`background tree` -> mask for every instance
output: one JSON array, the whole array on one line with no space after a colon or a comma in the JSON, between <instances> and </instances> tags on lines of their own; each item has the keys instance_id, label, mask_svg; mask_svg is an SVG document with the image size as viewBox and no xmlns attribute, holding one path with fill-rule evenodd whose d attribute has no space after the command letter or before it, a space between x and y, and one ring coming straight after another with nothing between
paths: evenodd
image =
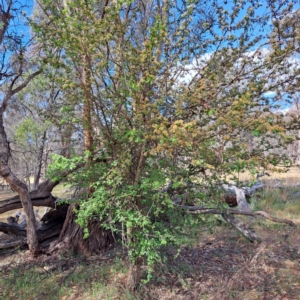
<instances>
[{"instance_id":1,"label":"background tree","mask_svg":"<svg viewBox=\"0 0 300 300\"><path fill-rule=\"evenodd\" d=\"M1 61L0 71L1 77L1 95L0 118L0 174L9 185L18 193L25 212L27 223L27 235L29 247L32 254L35 255L39 252L38 242L35 229L36 225L35 218L27 185L15 175L9 167L10 151L10 147L5 130L5 112L12 100L22 89L26 87L29 82L41 72L34 67L33 62L26 56L26 52L29 42L14 28L13 19L18 17L21 12L23 6L18 1L2 1L0 8L0 18L1 22L0 29ZM17 26L23 26L20 22Z\"/></svg>"},{"instance_id":2,"label":"background tree","mask_svg":"<svg viewBox=\"0 0 300 300\"><path fill-rule=\"evenodd\" d=\"M30 177L33 176L33 189L37 190L41 177L44 179L48 164L51 160L50 153L58 153L68 156L70 151L73 130L68 121L64 120L60 111L61 107L60 91L55 85L55 81L51 79L51 71L47 69L48 77L43 77L35 78L18 96L18 101L12 105L8 112L9 128L9 136L10 136L14 162L18 161L19 172L23 170L24 175L30 187Z\"/></svg>"}]
</instances>

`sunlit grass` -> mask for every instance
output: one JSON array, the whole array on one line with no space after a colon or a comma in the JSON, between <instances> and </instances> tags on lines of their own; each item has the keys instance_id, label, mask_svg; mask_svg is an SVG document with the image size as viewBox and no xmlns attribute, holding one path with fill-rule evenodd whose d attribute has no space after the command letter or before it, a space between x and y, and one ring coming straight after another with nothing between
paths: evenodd
<instances>
[{"instance_id":1,"label":"sunlit grass","mask_svg":"<svg viewBox=\"0 0 300 300\"><path fill-rule=\"evenodd\" d=\"M70 196L70 195L72 191L70 191L70 189L71 185L69 184L62 183L58 185L52 190L52 194L57 197L65 197L63 196L67 197Z\"/></svg>"},{"instance_id":2,"label":"sunlit grass","mask_svg":"<svg viewBox=\"0 0 300 300\"><path fill-rule=\"evenodd\" d=\"M286 172L284 168L279 168L277 169L282 171L281 172L269 171L266 172L271 176L266 176L261 178L261 179L270 181L276 179L280 180L289 181L291 185L292 184L300 183L300 170L297 166L293 166L287 171ZM237 173L233 174L240 180L238 181L252 181L256 179L256 175L252 175L249 171L241 173Z\"/></svg>"},{"instance_id":3,"label":"sunlit grass","mask_svg":"<svg viewBox=\"0 0 300 300\"><path fill-rule=\"evenodd\" d=\"M253 197L252 203L254 210L264 210L273 215L279 218L285 218L290 219L297 223L300 223L300 187L294 187L282 186L282 188L276 188L268 187L261 193Z\"/></svg>"}]
</instances>

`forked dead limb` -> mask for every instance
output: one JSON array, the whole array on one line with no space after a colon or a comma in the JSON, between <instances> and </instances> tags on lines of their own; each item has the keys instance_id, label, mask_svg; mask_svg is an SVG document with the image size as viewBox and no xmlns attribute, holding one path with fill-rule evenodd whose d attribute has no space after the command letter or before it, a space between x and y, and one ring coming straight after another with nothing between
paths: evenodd
<instances>
[{"instance_id":1,"label":"forked dead limb","mask_svg":"<svg viewBox=\"0 0 300 300\"><path fill-rule=\"evenodd\" d=\"M261 216L271 221L279 223L284 223L292 227L296 227L296 225L292 220L282 219L271 216L267 213L263 211L256 211L252 212L233 209L225 209L209 208L198 206L193 206L175 205L182 209L186 210L187 213L194 214L216 214L221 215L226 222L235 228L240 232L248 239L253 242L254 241L262 241L256 234L253 230L243 223L235 219L233 215L242 215L254 217Z\"/></svg>"},{"instance_id":2,"label":"forked dead limb","mask_svg":"<svg viewBox=\"0 0 300 300\"><path fill-rule=\"evenodd\" d=\"M195 214L217 214L221 215L226 212L235 215L244 215L254 217L261 216L271 221L279 223L284 223L293 227L294 227L298 226L292 221L287 219L282 219L271 216L266 212L262 211L257 211L251 212L234 209L226 209L208 208L200 206L192 206L176 205L182 209L186 209L188 213Z\"/></svg>"}]
</instances>

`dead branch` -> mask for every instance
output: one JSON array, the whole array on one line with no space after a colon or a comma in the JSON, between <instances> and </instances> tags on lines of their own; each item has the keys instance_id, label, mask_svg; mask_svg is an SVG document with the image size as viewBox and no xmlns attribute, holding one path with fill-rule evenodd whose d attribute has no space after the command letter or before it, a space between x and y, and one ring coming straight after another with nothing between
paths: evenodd
<instances>
[{"instance_id":1,"label":"dead branch","mask_svg":"<svg viewBox=\"0 0 300 300\"><path fill-rule=\"evenodd\" d=\"M222 216L225 221L229 224L235 228L240 232L248 239L253 242L255 241L260 242L261 240L252 229L248 227L243 223L235 219L233 214L228 213L223 213Z\"/></svg>"},{"instance_id":2,"label":"dead branch","mask_svg":"<svg viewBox=\"0 0 300 300\"><path fill-rule=\"evenodd\" d=\"M235 215L244 215L254 217L261 216L271 221L280 223L284 223L293 227L296 227L296 225L293 221L285 219L282 219L271 216L266 212L262 211L256 211L252 212L233 209L227 209L207 208L199 206L188 206L178 205L176 206L186 210L187 210L188 213L197 214L217 214L221 215L224 213L229 213Z\"/></svg>"},{"instance_id":3,"label":"dead branch","mask_svg":"<svg viewBox=\"0 0 300 300\"><path fill-rule=\"evenodd\" d=\"M17 247L22 246L27 243L23 240L16 240L18 241L14 241L5 243L0 243L0 249L4 249L13 248Z\"/></svg>"},{"instance_id":4,"label":"dead branch","mask_svg":"<svg viewBox=\"0 0 300 300\"><path fill-rule=\"evenodd\" d=\"M256 234L253 230L243 223L235 219L233 215L244 215L252 217L262 216L263 217L274 222L283 223L287 224L293 227L296 227L296 224L290 220L285 219L281 219L271 216L267 213L263 211L257 211L253 212L233 209L226 209L208 208L197 206L186 206L175 204L173 201L173 204L180 208L185 210L189 213L194 214L217 214L221 215L226 222L232 226L248 239L253 242L256 241L260 242L261 240Z\"/></svg>"},{"instance_id":5,"label":"dead branch","mask_svg":"<svg viewBox=\"0 0 300 300\"><path fill-rule=\"evenodd\" d=\"M43 241L54 236L59 235L63 225L61 221L57 221L59 222L54 222L48 223L36 229L38 238L39 241ZM2 232L11 235L16 235L20 236L27 237L26 227L22 227L17 225L18 224L9 224L2 222L0 222L0 232Z\"/></svg>"}]
</instances>

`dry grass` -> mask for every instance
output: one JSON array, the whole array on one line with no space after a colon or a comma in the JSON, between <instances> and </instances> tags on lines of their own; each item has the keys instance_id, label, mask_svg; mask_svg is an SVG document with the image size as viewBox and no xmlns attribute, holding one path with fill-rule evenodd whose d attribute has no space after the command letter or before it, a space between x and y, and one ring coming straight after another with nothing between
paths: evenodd
<instances>
[{"instance_id":1,"label":"dry grass","mask_svg":"<svg viewBox=\"0 0 300 300\"><path fill-rule=\"evenodd\" d=\"M292 180L291 184L292 183L300 183L300 170L297 166L292 166L287 172L282 168L278 168L277 172L273 171L268 171L267 173L271 176L269 177L263 177L263 179L274 180L278 179L281 180L287 181ZM240 181L250 181L255 179L255 176L251 175L250 172L245 172L241 173L235 174L239 180Z\"/></svg>"}]
</instances>

